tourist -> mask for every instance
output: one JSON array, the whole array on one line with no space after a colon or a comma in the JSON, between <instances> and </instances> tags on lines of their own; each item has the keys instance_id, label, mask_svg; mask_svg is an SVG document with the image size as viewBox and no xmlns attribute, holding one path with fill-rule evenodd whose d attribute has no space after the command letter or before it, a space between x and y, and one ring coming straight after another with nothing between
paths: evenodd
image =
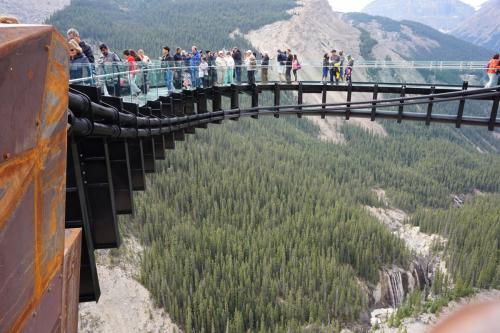
<instances>
[{"instance_id":1,"label":"tourist","mask_svg":"<svg viewBox=\"0 0 500 333\"><path fill-rule=\"evenodd\" d=\"M142 84L140 85L141 89L144 94L147 94L149 86L148 81L149 72L148 71L150 64L151 66L151 61L149 57L145 54L143 49L138 49L137 54L140 60L141 66L144 70L142 72Z\"/></svg>"},{"instance_id":2,"label":"tourist","mask_svg":"<svg viewBox=\"0 0 500 333\"><path fill-rule=\"evenodd\" d=\"M285 77L286 67L285 65L286 61L286 53L281 51L282 50L278 50L277 53L277 62L279 81L281 82L285 81Z\"/></svg>"},{"instance_id":3,"label":"tourist","mask_svg":"<svg viewBox=\"0 0 500 333\"><path fill-rule=\"evenodd\" d=\"M256 59L254 55L251 50L246 51L245 64L247 68L248 84L252 85L256 84L255 75L256 68L257 66Z\"/></svg>"},{"instance_id":4,"label":"tourist","mask_svg":"<svg viewBox=\"0 0 500 333\"><path fill-rule=\"evenodd\" d=\"M269 55L267 51L264 51L262 56L261 69L261 81L263 84L267 84L268 82L268 78L269 62L270 60Z\"/></svg>"},{"instance_id":5,"label":"tourist","mask_svg":"<svg viewBox=\"0 0 500 333\"><path fill-rule=\"evenodd\" d=\"M241 84L241 75L242 59L242 55L240 50L236 47L234 47L233 50L232 56L234 60L235 66L235 74L236 82L237 84Z\"/></svg>"},{"instance_id":6,"label":"tourist","mask_svg":"<svg viewBox=\"0 0 500 333\"><path fill-rule=\"evenodd\" d=\"M182 71L183 59L182 52L181 48L177 47L176 52L173 57L174 64L175 70L174 68L174 73L173 84L175 89L181 89L182 87Z\"/></svg>"},{"instance_id":7,"label":"tourist","mask_svg":"<svg viewBox=\"0 0 500 333\"><path fill-rule=\"evenodd\" d=\"M86 77L90 77L90 63L88 58L84 54L82 49L79 45L77 40L71 39L68 43L69 50L70 66L69 65L70 73L70 80L85 78ZM77 84L81 84L84 82L80 82Z\"/></svg>"},{"instance_id":8,"label":"tourist","mask_svg":"<svg viewBox=\"0 0 500 333\"><path fill-rule=\"evenodd\" d=\"M489 79L488 83L486 84L485 88L489 88L495 86L499 84L500 65L499 58L499 54L495 54L490 61L487 66L487 72Z\"/></svg>"},{"instance_id":9,"label":"tourist","mask_svg":"<svg viewBox=\"0 0 500 333\"><path fill-rule=\"evenodd\" d=\"M93 53L92 48L88 45L82 40L80 39L80 35L78 31L74 28L70 28L67 32L67 36L68 40L72 39L76 41L82 50L83 54L87 57L90 63L94 63L95 59Z\"/></svg>"},{"instance_id":10,"label":"tourist","mask_svg":"<svg viewBox=\"0 0 500 333\"><path fill-rule=\"evenodd\" d=\"M201 62L199 68L199 77L202 82L203 88L207 88L209 85L209 66L208 64L206 55L202 55L201 58Z\"/></svg>"},{"instance_id":11,"label":"tourist","mask_svg":"<svg viewBox=\"0 0 500 333\"><path fill-rule=\"evenodd\" d=\"M291 82L291 75L293 59L293 55L290 48L289 50L288 48L286 55L286 71L285 73L286 81L289 85Z\"/></svg>"},{"instance_id":12,"label":"tourist","mask_svg":"<svg viewBox=\"0 0 500 333\"><path fill-rule=\"evenodd\" d=\"M217 72L215 67L216 65L215 63L216 55L209 50L205 50L205 54L208 66L208 86L214 85L217 81Z\"/></svg>"},{"instance_id":13,"label":"tourist","mask_svg":"<svg viewBox=\"0 0 500 333\"><path fill-rule=\"evenodd\" d=\"M173 79L173 72L171 68L174 61L174 59L170 54L170 47L166 46L162 48L161 66L165 71L164 73L165 85L168 92L172 92L174 90Z\"/></svg>"},{"instance_id":14,"label":"tourist","mask_svg":"<svg viewBox=\"0 0 500 333\"><path fill-rule=\"evenodd\" d=\"M198 79L198 68L200 64L201 60L201 57L199 52L198 51L196 46L192 46L192 53L189 60L189 64L190 68L192 83L193 88L197 88L199 86Z\"/></svg>"},{"instance_id":15,"label":"tourist","mask_svg":"<svg viewBox=\"0 0 500 333\"><path fill-rule=\"evenodd\" d=\"M137 97L141 94L141 90L138 87L135 81L136 71L135 57L131 54L130 50L124 50L123 53L124 57L126 60L128 64L128 80L130 88L130 93L133 97Z\"/></svg>"},{"instance_id":16,"label":"tourist","mask_svg":"<svg viewBox=\"0 0 500 333\"><path fill-rule=\"evenodd\" d=\"M223 51L219 51L217 57L215 61L215 64L217 72L217 84L220 86L224 84L225 75L226 67L226 62L224 58L224 53Z\"/></svg>"},{"instance_id":17,"label":"tourist","mask_svg":"<svg viewBox=\"0 0 500 333\"><path fill-rule=\"evenodd\" d=\"M339 73L340 80L344 81L344 69L345 57L343 53L343 50L340 50L339 53L340 64Z\"/></svg>"},{"instance_id":18,"label":"tourist","mask_svg":"<svg viewBox=\"0 0 500 333\"><path fill-rule=\"evenodd\" d=\"M109 51L109 50L106 44L100 44L99 48L101 52L101 56L98 62L100 65L101 72L106 75L105 80L104 78L105 83L104 87L105 93L110 92L115 96L121 96L120 80L119 69L119 65L118 65L121 61L120 57L116 53Z\"/></svg>"},{"instance_id":19,"label":"tourist","mask_svg":"<svg viewBox=\"0 0 500 333\"><path fill-rule=\"evenodd\" d=\"M144 74L144 66L141 57L132 49L130 49L129 52L130 56L134 58L135 70L135 72L133 76L134 81L137 86L140 87L141 92L144 93L148 90L143 88L145 87L146 82Z\"/></svg>"},{"instance_id":20,"label":"tourist","mask_svg":"<svg viewBox=\"0 0 500 333\"><path fill-rule=\"evenodd\" d=\"M348 85L351 85L352 83L352 75L354 63L354 60L351 55L348 55L347 58L347 65L345 73L345 79Z\"/></svg>"},{"instance_id":21,"label":"tourist","mask_svg":"<svg viewBox=\"0 0 500 333\"><path fill-rule=\"evenodd\" d=\"M137 52L138 55L141 61L146 65L152 64L150 59L145 53L143 49L139 49Z\"/></svg>"},{"instance_id":22,"label":"tourist","mask_svg":"<svg viewBox=\"0 0 500 333\"><path fill-rule=\"evenodd\" d=\"M322 62L322 83L327 83L328 79L329 65L329 58L328 53L325 53Z\"/></svg>"},{"instance_id":23,"label":"tourist","mask_svg":"<svg viewBox=\"0 0 500 333\"><path fill-rule=\"evenodd\" d=\"M224 82L225 85L231 85L233 82L233 76L235 68L235 62L232 55L230 51L228 51L225 56L226 68Z\"/></svg>"},{"instance_id":24,"label":"tourist","mask_svg":"<svg viewBox=\"0 0 500 333\"><path fill-rule=\"evenodd\" d=\"M298 82L297 71L301 69L301 66L298 60L298 58L296 54L294 54L293 57L292 63L292 67L294 78L294 82Z\"/></svg>"},{"instance_id":25,"label":"tourist","mask_svg":"<svg viewBox=\"0 0 500 333\"><path fill-rule=\"evenodd\" d=\"M336 54L336 50L332 50L329 60L330 81L331 84L333 84L335 79L336 84L338 85L340 73L337 72L340 70L340 57Z\"/></svg>"}]
</instances>

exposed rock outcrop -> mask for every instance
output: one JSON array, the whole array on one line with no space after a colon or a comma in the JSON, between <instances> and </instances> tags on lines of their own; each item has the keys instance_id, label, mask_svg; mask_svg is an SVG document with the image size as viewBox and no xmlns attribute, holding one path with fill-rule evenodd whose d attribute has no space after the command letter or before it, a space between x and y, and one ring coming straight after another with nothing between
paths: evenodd
<instances>
[{"instance_id":1,"label":"exposed rock outcrop","mask_svg":"<svg viewBox=\"0 0 500 333\"><path fill-rule=\"evenodd\" d=\"M419 262L415 261L411 263L409 270L405 270L396 266L389 268L383 268L380 272L380 281L373 293L375 303L374 306L378 308L395 307L399 306L403 301L405 296L411 292L417 290L423 290L425 286L429 286L430 282L429 280L427 268L423 267Z\"/></svg>"}]
</instances>

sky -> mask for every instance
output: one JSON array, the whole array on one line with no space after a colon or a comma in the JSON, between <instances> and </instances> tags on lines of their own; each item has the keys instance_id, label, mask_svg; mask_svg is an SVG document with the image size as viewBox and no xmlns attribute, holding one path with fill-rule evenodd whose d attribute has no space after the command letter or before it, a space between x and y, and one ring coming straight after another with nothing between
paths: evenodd
<instances>
[{"instance_id":1,"label":"sky","mask_svg":"<svg viewBox=\"0 0 500 333\"><path fill-rule=\"evenodd\" d=\"M359 11L373 0L329 0L332 7L335 11L348 12ZM477 8L483 3L488 0L461 0L465 3L467 3ZM439 1L441 0L434 0Z\"/></svg>"}]
</instances>

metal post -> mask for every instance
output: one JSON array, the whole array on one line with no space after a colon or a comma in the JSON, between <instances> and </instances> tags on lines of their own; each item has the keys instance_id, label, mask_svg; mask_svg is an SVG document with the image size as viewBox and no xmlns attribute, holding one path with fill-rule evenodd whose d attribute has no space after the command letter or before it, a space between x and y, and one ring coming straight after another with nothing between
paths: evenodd
<instances>
[{"instance_id":1,"label":"metal post","mask_svg":"<svg viewBox=\"0 0 500 333\"><path fill-rule=\"evenodd\" d=\"M378 84L375 84L373 90L373 98L372 98L374 102L372 102L371 119L371 121L375 121L376 117L376 107L377 103L376 101L378 97Z\"/></svg>"},{"instance_id":2,"label":"metal post","mask_svg":"<svg viewBox=\"0 0 500 333\"><path fill-rule=\"evenodd\" d=\"M322 107L323 111L321 115L321 119L325 119L325 112L326 106L323 104L326 104L327 98L327 86L328 85L324 84L322 86Z\"/></svg>"},{"instance_id":3,"label":"metal post","mask_svg":"<svg viewBox=\"0 0 500 333\"><path fill-rule=\"evenodd\" d=\"M404 105L404 101L405 100L401 99L398 111L398 117L397 122L400 123L402 122L403 113ZM401 89L401 95L400 97L404 98L406 94L406 87L404 84Z\"/></svg>"},{"instance_id":4,"label":"metal post","mask_svg":"<svg viewBox=\"0 0 500 333\"><path fill-rule=\"evenodd\" d=\"M274 106L279 106L280 104L280 87L278 83L275 83L274 88ZM275 118L279 118L279 108L276 108L276 112L274 115Z\"/></svg>"},{"instance_id":5,"label":"metal post","mask_svg":"<svg viewBox=\"0 0 500 333\"><path fill-rule=\"evenodd\" d=\"M456 128L460 128L461 126L464 111L465 101L465 97L462 96L459 103L459 107L456 120ZM462 87L462 91L466 91L468 88L468 81L464 81Z\"/></svg>"},{"instance_id":6,"label":"metal post","mask_svg":"<svg viewBox=\"0 0 500 333\"><path fill-rule=\"evenodd\" d=\"M435 86L431 86L430 94L427 111L426 120L425 124L428 126L430 125L431 120L434 101L434 97L432 96L435 92L436 87Z\"/></svg>"},{"instance_id":7,"label":"metal post","mask_svg":"<svg viewBox=\"0 0 500 333\"><path fill-rule=\"evenodd\" d=\"M303 103L303 86L302 82L299 82L298 87L298 103L297 101L298 106L297 108L299 112L298 111L297 116L298 118L302 118L302 106L301 106Z\"/></svg>"},{"instance_id":8,"label":"metal post","mask_svg":"<svg viewBox=\"0 0 500 333\"><path fill-rule=\"evenodd\" d=\"M350 101L351 103L352 93L352 84L349 83L348 87L347 96L347 107L345 117L346 120L349 120L351 111L350 106L351 106Z\"/></svg>"}]
</instances>

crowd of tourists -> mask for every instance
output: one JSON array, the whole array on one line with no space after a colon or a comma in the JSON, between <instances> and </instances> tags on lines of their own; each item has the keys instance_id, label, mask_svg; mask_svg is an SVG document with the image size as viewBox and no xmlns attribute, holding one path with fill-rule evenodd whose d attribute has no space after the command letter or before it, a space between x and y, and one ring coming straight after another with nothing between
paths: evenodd
<instances>
[{"instance_id":1,"label":"crowd of tourists","mask_svg":"<svg viewBox=\"0 0 500 333\"><path fill-rule=\"evenodd\" d=\"M238 47L213 52L209 50L201 51L194 45L189 52L180 48L173 50L166 45L162 50L162 55L159 61L164 84L168 91L219 85L241 84L245 74L247 84L257 84L256 75L260 74L260 83L265 84L269 82L269 71L275 68L280 82L290 84L299 82L298 74L302 67L297 54L293 53L291 49L277 51L275 65L271 64L271 55L266 50L259 55L250 49L243 53ZM136 51L129 49L122 51L122 58L116 53L111 51L106 44L99 45L100 57L96 60L90 46L80 39L80 33L74 28L68 30L67 35L69 43L70 69L70 79L88 78L94 74L105 74L112 74L102 80L105 93L110 92L119 96L123 86L127 86L132 96L148 93L150 70L153 62L142 49ZM323 82L327 83L328 72L330 76L330 83L351 82L351 78L354 61L351 56L344 57L342 50L338 53L334 50L323 58ZM122 74L127 71L127 75Z\"/></svg>"},{"instance_id":2,"label":"crowd of tourists","mask_svg":"<svg viewBox=\"0 0 500 333\"><path fill-rule=\"evenodd\" d=\"M162 50L162 55L159 60L162 79L168 92L184 89L222 85L241 84L245 74L247 84L256 84L256 74L260 72L260 83L265 84L269 82L269 71L275 67L280 82L291 84L298 82L298 73L302 67L297 55L293 53L291 49L278 50L276 56L276 65L272 66L270 52L263 52L259 55L250 50L243 52L237 47L214 52L209 50L201 51L194 45L189 52L180 48L172 50L166 45ZM132 96L136 96L147 93L149 86L148 76L152 61L141 48L137 51L129 49L123 51L122 58L114 52L110 51L106 44L99 45L101 56L95 60L91 47L81 40L78 31L72 28L68 30L67 35L69 43L70 61L70 79L76 79L89 77L93 74L113 74L103 80L101 85L106 93L110 92L115 95L120 95L123 85L127 86ZM343 51L333 50L322 57L322 83L337 84L341 83L351 84L354 64L354 58L350 55L345 56ZM495 54L488 64L486 70L489 80L485 87L491 87L497 85L500 72L499 54ZM128 75L120 75L124 71Z\"/></svg>"}]
</instances>

